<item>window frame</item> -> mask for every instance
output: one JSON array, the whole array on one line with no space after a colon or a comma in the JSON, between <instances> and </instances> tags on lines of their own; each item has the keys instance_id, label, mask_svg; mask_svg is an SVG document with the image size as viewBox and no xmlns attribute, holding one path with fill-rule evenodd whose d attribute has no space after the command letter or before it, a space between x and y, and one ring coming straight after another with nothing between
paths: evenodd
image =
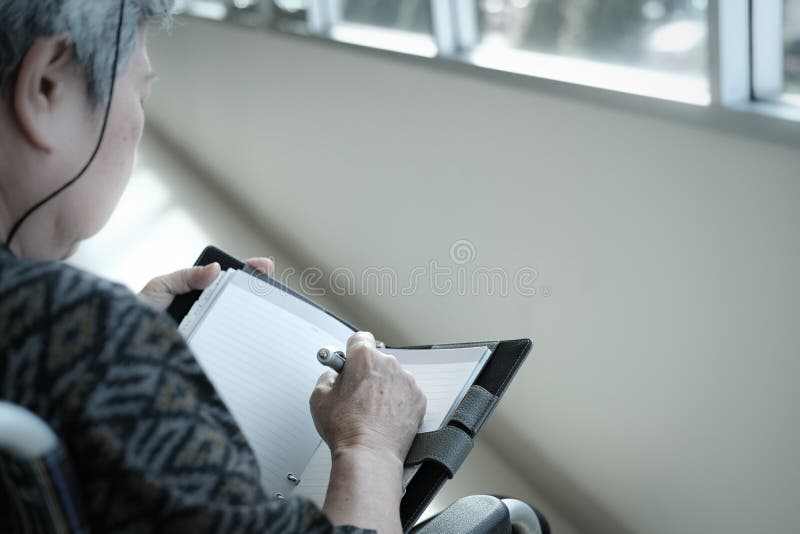
<instances>
[{"instance_id":1,"label":"window frame","mask_svg":"<svg viewBox=\"0 0 800 534\"><path fill-rule=\"evenodd\" d=\"M702 103L628 91L567 80L561 80L506 71L474 64L470 58L479 43L477 0L431 0L432 38L437 49L435 54L425 54L371 43L337 40L335 35L337 0L306 0L306 31L298 32L267 25L268 29L302 37L396 59L417 62L432 68L452 70L559 95L598 102L618 108L657 115L674 120L685 120L740 134L750 135L800 147L800 98L785 98L783 83L783 0L707 0L707 73L709 100ZM374 26L375 32L394 30Z\"/></svg>"},{"instance_id":2,"label":"window frame","mask_svg":"<svg viewBox=\"0 0 800 534\"><path fill-rule=\"evenodd\" d=\"M752 79L753 100L773 100L780 99L784 91L784 77L783 64L784 56L783 33L783 0L756 0L751 0L750 14L751 18Z\"/></svg>"}]
</instances>

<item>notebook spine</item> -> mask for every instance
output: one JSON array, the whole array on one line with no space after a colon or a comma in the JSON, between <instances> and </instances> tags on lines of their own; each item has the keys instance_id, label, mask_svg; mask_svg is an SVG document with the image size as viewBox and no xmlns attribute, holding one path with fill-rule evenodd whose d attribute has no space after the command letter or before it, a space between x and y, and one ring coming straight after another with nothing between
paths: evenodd
<instances>
[{"instance_id":1,"label":"notebook spine","mask_svg":"<svg viewBox=\"0 0 800 534\"><path fill-rule=\"evenodd\" d=\"M191 334L204 314L210 303L232 270L228 270L220 274L212 284L202 292L200 296L181 322L178 328L179 333L188 339Z\"/></svg>"}]
</instances>

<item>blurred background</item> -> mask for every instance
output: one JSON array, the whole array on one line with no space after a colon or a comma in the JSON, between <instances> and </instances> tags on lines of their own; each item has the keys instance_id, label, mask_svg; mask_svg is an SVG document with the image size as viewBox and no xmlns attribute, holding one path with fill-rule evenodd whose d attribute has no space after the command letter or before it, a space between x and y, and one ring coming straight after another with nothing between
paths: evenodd
<instances>
[{"instance_id":1,"label":"blurred background","mask_svg":"<svg viewBox=\"0 0 800 534\"><path fill-rule=\"evenodd\" d=\"M535 348L459 473L438 496L431 513L462 495L488 493L518 496L543 510L558 533L797 532L800 501L799 331L800 273L800 0L182 0L173 29L149 35L150 56L160 77L147 104L148 125L131 183L108 227L82 246L72 263L127 284L136 292L152 277L192 264L204 246L212 243L240 257L273 255L279 278L392 345L531 337Z\"/></svg>"}]
</instances>

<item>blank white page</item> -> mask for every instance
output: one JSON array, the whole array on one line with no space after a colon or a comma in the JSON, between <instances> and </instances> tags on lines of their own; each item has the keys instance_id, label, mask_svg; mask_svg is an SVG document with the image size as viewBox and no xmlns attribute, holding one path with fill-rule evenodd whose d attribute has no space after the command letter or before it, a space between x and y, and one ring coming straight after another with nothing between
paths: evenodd
<instances>
[{"instance_id":1,"label":"blank white page","mask_svg":"<svg viewBox=\"0 0 800 534\"><path fill-rule=\"evenodd\" d=\"M448 421L488 359L491 351L488 345L464 348L420 349L386 349L385 352L395 355L402 366L414 375L416 382L427 397L427 406L425 415L419 432L426 432L439 429ZM319 505L323 506L329 482L331 463L330 450L323 441L312 457L302 476L295 493L307 497ZM406 468L404 475L404 485L408 483L418 468Z\"/></svg>"},{"instance_id":2,"label":"blank white page","mask_svg":"<svg viewBox=\"0 0 800 534\"><path fill-rule=\"evenodd\" d=\"M200 364L236 421L254 451L261 470L263 487L269 494L280 493L287 496L295 486L287 478L288 473L300 476L320 441L309 411L308 400L318 377L325 370L316 359L316 352L322 346L342 347L352 331L321 310L275 288L254 287L250 275L237 271L230 275L226 285L218 290L213 302L191 332L188 341ZM280 306L285 302L291 302L291 306Z\"/></svg>"}]
</instances>

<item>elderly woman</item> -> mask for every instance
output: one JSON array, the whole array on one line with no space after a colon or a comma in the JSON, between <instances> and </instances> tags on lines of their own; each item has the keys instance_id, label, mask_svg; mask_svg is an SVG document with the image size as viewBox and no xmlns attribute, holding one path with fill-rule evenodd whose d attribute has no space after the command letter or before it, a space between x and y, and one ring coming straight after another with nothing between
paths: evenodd
<instances>
[{"instance_id":1,"label":"elderly woman","mask_svg":"<svg viewBox=\"0 0 800 534\"><path fill-rule=\"evenodd\" d=\"M144 122L143 107L152 75L146 49L145 24L168 22L170 0L0 0L0 235L6 244L0 245L0 398L23 406L45 419L62 440L74 465L91 529L101 531L345 532L366 528L399 533L402 463L425 409L424 395L393 358L378 351L370 333L357 333L348 342L348 370L340 376L323 374L310 400L312 415L333 456L331 483L323 511L303 499L273 500L264 495L253 453L168 316L162 313L176 294L210 285L220 266L188 269L152 280L138 298L121 286L58 262L73 254L80 241L98 232L109 218L127 182ZM269 260L253 259L250 264L269 271Z\"/></svg>"}]
</instances>

